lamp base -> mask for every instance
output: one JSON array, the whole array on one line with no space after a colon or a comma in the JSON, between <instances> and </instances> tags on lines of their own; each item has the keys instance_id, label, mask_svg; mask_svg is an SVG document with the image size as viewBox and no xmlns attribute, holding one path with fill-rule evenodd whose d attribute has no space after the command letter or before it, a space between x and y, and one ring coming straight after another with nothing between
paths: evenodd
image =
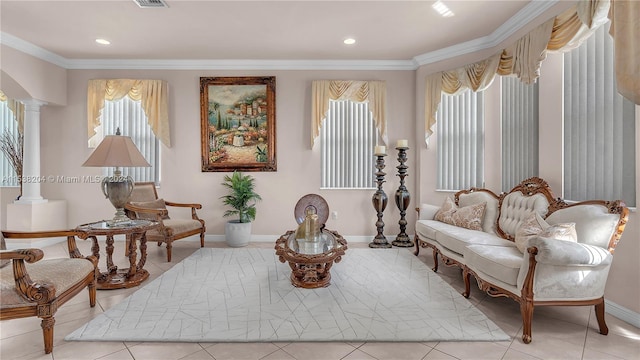
<instances>
[{"instance_id":1,"label":"lamp base","mask_svg":"<svg viewBox=\"0 0 640 360\"><path fill-rule=\"evenodd\" d=\"M123 208L117 208L116 211L114 218L111 219L106 221L108 226L116 227L118 226L127 225L132 223L132 220L126 216L126 215Z\"/></svg>"}]
</instances>

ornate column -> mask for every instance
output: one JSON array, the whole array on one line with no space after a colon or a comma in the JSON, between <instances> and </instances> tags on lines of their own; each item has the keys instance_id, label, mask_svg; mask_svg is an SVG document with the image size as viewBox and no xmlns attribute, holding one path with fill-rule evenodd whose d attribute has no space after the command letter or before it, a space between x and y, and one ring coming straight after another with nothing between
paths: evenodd
<instances>
[{"instance_id":1,"label":"ornate column","mask_svg":"<svg viewBox=\"0 0 640 360\"><path fill-rule=\"evenodd\" d=\"M372 203L377 213L377 223L376 221L377 234L374 238L373 242L369 243L369 247L374 248L391 248L392 246L387 240L383 233L384 228L383 213L386 207L388 199L382 187L383 183L385 182L384 177L386 173L382 171L385 167L384 160L384 146L382 152L376 152L375 156L377 157L376 165L375 165L378 170L375 174L378 187L372 198Z\"/></svg>"},{"instance_id":2,"label":"ornate column","mask_svg":"<svg viewBox=\"0 0 640 360\"><path fill-rule=\"evenodd\" d=\"M48 202L41 196L40 187L42 177L40 173L40 107L48 103L32 99L21 102L25 105L24 134L23 167L22 190L22 196L14 203L21 204L34 204Z\"/></svg>"},{"instance_id":3,"label":"ornate column","mask_svg":"<svg viewBox=\"0 0 640 360\"><path fill-rule=\"evenodd\" d=\"M400 211L400 218L399 222L400 232L392 243L394 246L403 247L409 247L413 246L413 242L406 233L407 222L405 218L406 212L409 206L410 200L410 194L405 185L404 179L407 175L407 170L408 166L405 165L407 158L406 152L409 148L405 146L400 146L395 148L398 150L398 160L400 164L397 168L400 179L400 185L395 194L395 201L397 206Z\"/></svg>"}]
</instances>

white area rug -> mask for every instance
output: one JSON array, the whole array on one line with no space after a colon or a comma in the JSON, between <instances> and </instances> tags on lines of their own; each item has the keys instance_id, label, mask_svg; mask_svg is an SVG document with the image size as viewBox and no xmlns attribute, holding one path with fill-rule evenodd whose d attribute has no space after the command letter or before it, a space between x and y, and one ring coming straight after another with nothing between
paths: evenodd
<instances>
[{"instance_id":1,"label":"white area rug","mask_svg":"<svg viewBox=\"0 0 640 360\"><path fill-rule=\"evenodd\" d=\"M279 262L274 250L249 248L235 249L202 248L118 304L67 336L65 340L107 341L243 342L282 341L445 341L449 340L490 341L509 340L508 336L483 314L406 249L348 249L340 262L331 268L332 279L330 287L318 289L300 289L290 285L290 266Z\"/></svg>"}]
</instances>

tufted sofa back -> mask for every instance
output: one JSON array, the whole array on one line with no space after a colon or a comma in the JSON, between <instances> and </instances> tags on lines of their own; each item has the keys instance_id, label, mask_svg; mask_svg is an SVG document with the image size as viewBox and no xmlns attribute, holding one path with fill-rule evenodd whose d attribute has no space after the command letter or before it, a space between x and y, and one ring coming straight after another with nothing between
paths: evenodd
<instances>
[{"instance_id":1,"label":"tufted sofa back","mask_svg":"<svg viewBox=\"0 0 640 360\"><path fill-rule=\"evenodd\" d=\"M532 177L522 182L515 187L508 193L501 195L500 201L497 231L498 235L506 239L513 241L517 230L521 223L530 215L537 212L541 217L546 218L550 204L555 203L554 196L545 180L536 177Z\"/></svg>"}]
</instances>

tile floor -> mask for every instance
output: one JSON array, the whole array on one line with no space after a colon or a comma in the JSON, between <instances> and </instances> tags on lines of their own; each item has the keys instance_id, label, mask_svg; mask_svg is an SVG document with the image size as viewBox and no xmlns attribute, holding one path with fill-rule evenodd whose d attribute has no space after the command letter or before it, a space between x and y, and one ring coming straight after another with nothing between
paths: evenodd
<instances>
[{"instance_id":1,"label":"tile floor","mask_svg":"<svg viewBox=\"0 0 640 360\"><path fill-rule=\"evenodd\" d=\"M640 329L607 314L608 336L599 335L592 307L540 307L535 310L533 325L533 343L526 345L521 341L521 323L518 305L510 299L491 298L472 288L471 301L492 320L513 338L509 341L497 342L454 342L340 343L334 342L312 343L183 343L111 342L65 342L64 337L100 313L114 305L137 289L98 290L96 308L89 308L87 292L80 293L57 311L53 354L44 355L39 318L33 318L0 321L0 359L99 359L104 360L129 359L217 359L284 359L326 360L405 359L581 359L587 360L606 359L640 359ZM198 249L199 242L189 239L176 242L173 249L173 263L167 263L164 247L160 248L150 243L146 267L153 279ZM441 266L438 273L457 290L462 291L463 283L458 269ZM65 242L44 248L46 258L66 256ZM422 250L419 258L432 267L431 252ZM79 241L80 250L85 254L90 254L90 242ZM118 266L128 267L126 257L113 256ZM115 254L124 254L124 243L117 240ZM272 248L272 243L254 243L249 246ZM224 243L208 243L207 247L224 247ZM351 243L350 247L366 247L366 243Z\"/></svg>"}]
</instances>

